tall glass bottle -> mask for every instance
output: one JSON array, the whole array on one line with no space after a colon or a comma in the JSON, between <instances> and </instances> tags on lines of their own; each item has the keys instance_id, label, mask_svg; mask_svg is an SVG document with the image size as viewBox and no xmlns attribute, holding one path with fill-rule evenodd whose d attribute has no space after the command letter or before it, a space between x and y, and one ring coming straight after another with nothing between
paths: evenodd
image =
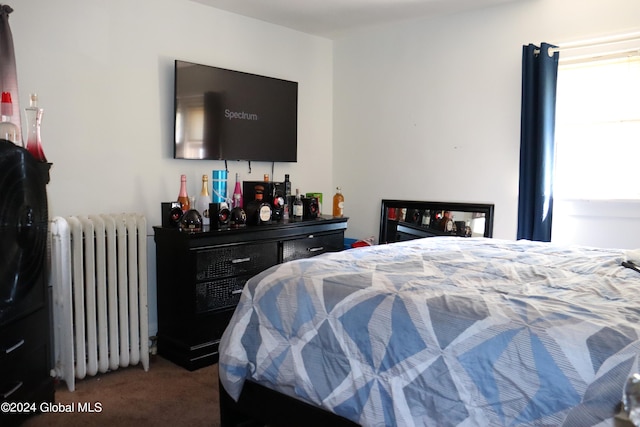
<instances>
[{"instance_id":1,"label":"tall glass bottle","mask_svg":"<svg viewBox=\"0 0 640 427\"><path fill-rule=\"evenodd\" d=\"M285 190L285 196L289 197L292 195L291 190L291 185L290 178L289 174L285 174L284 182Z\"/></svg>"},{"instance_id":2,"label":"tall glass bottle","mask_svg":"<svg viewBox=\"0 0 640 427\"><path fill-rule=\"evenodd\" d=\"M241 184L238 173L236 173L236 179L235 186L233 194L234 208L237 207L243 208L243 201ZM240 203L237 206L236 203Z\"/></svg>"},{"instance_id":3,"label":"tall glass bottle","mask_svg":"<svg viewBox=\"0 0 640 427\"><path fill-rule=\"evenodd\" d=\"M181 177L181 181L179 193L177 201L180 202L183 213L187 212L190 208L190 201L187 190L186 179L186 175L182 174Z\"/></svg>"},{"instance_id":4,"label":"tall glass bottle","mask_svg":"<svg viewBox=\"0 0 640 427\"><path fill-rule=\"evenodd\" d=\"M300 189L296 189L296 193L294 202L293 203L293 220L296 221L301 221L303 218L303 204L299 190Z\"/></svg>"},{"instance_id":5,"label":"tall glass bottle","mask_svg":"<svg viewBox=\"0 0 640 427\"><path fill-rule=\"evenodd\" d=\"M203 225L210 225L209 216L209 205L212 199L211 198L208 189L208 175L204 174L202 176L202 187L200 193L196 199L195 208L202 216L202 221Z\"/></svg>"},{"instance_id":6,"label":"tall glass bottle","mask_svg":"<svg viewBox=\"0 0 640 427\"><path fill-rule=\"evenodd\" d=\"M20 133L19 133L17 125L10 120L13 114L13 106L10 92L2 92L1 97L0 111L1 115L0 128L0 139L5 139L19 146L23 145L19 138Z\"/></svg>"},{"instance_id":7,"label":"tall glass bottle","mask_svg":"<svg viewBox=\"0 0 640 427\"><path fill-rule=\"evenodd\" d=\"M48 162L42 148L41 141L41 133L40 131L43 112L43 108L38 108L38 98L36 93L30 95L30 106L25 108L25 113L27 124L27 139L26 148L34 157L38 162Z\"/></svg>"},{"instance_id":8,"label":"tall glass bottle","mask_svg":"<svg viewBox=\"0 0 640 427\"><path fill-rule=\"evenodd\" d=\"M422 220L422 226L427 228L430 227L431 219L431 215L429 210L425 210L423 213Z\"/></svg>"},{"instance_id":9,"label":"tall glass bottle","mask_svg":"<svg viewBox=\"0 0 640 427\"><path fill-rule=\"evenodd\" d=\"M284 186L285 188L284 202L283 211L283 220L288 221L290 218L290 210L292 209L291 192L291 184L289 174L285 174Z\"/></svg>"},{"instance_id":10,"label":"tall glass bottle","mask_svg":"<svg viewBox=\"0 0 640 427\"><path fill-rule=\"evenodd\" d=\"M336 189L336 193L333 198L333 217L343 217L344 211L344 197L339 186Z\"/></svg>"}]
</instances>

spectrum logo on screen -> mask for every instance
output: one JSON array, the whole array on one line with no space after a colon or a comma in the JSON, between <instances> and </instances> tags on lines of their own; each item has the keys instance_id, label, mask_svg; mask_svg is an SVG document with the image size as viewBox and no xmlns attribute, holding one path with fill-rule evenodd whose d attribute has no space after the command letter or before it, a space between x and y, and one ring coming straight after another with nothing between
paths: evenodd
<instances>
[{"instance_id":1,"label":"spectrum logo on screen","mask_svg":"<svg viewBox=\"0 0 640 427\"><path fill-rule=\"evenodd\" d=\"M243 111L242 112L230 111L229 109L225 109L225 118L229 120L237 119L244 120L255 121L259 120L259 116L257 114L253 113L247 113Z\"/></svg>"}]
</instances>

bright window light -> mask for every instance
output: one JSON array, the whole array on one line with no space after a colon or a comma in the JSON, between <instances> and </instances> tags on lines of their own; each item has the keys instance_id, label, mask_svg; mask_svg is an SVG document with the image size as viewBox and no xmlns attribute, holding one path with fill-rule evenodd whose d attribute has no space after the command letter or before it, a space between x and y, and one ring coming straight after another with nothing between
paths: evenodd
<instances>
[{"instance_id":1,"label":"bright window light","mask_svg":"<svg viewBox=\"0 0 640 427\"><path fill-rule=\"evenodd\" d=\"M640 51L617 58L599 59L565 65L559 64L556 111L556 167L554 183L554 198L568 200L622 200L629 199L640 200L640 168L638 164L640 157Z\"/></svg>"}]
</instances>

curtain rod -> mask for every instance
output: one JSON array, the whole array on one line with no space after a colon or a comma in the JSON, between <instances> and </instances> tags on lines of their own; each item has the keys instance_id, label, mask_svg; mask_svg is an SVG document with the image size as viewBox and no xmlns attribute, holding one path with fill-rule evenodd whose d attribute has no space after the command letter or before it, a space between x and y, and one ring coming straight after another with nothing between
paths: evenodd
<instances>
[{"instance_id":1,"label":"curtain rod","mask_svg":"<svg viewBox=\"0 0 640 427\"><path fill-rule=\"evenodd\" d=\"M563 43L557 47L549 49L549 54L552 55L556 52L567 50L590 48L612 44L631 42L637 41L640 42L640 32L634 32L636 33L631 33L605 37L591 39L580 41ZM540 49L535 49L534 54L540 54Z\"/></svg>"}]
</instances>

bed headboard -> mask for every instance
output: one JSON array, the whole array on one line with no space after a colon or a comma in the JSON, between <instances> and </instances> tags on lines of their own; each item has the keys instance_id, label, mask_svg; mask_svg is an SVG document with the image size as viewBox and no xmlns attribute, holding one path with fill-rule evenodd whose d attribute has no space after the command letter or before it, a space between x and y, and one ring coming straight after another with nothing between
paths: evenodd
<instances>
[{"instance_id":1,"label":"bed headboard","mask_svg":"<svg viewBox=\"0 0 640 427\"><path fill-rule=\"evenodd\" d=\"M492 237L494 204L488 204L398 200L382 199L379 242L381 244L427 237L450 235L464 237L479 236Z\"/></svg>"}]
</instances>

